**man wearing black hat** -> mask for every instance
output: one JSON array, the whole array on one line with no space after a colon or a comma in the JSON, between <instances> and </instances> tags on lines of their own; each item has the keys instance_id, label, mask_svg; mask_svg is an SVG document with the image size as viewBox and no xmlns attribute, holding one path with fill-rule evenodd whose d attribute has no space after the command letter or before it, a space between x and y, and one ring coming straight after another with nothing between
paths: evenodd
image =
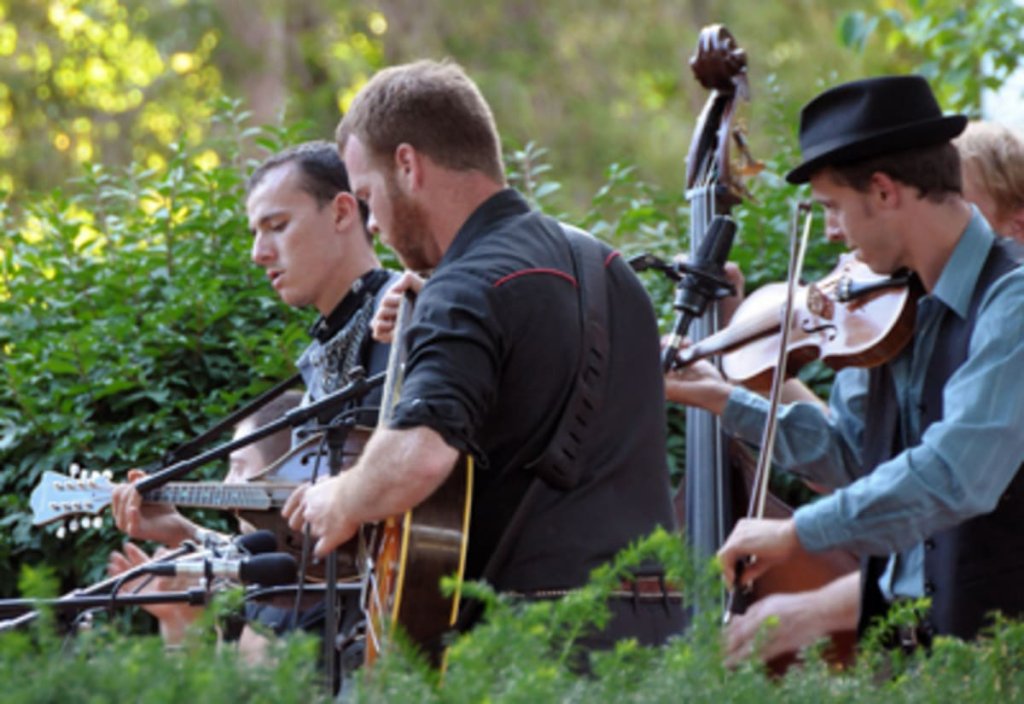
<instances>
[{"instance_id":1,"label":"man wearing black hat","mask_svg":"<svg viewBox=\"0 0 1024 704\"><path fill-rule=\"evenodd\" d=\"M1016 573L1024 569L1024 475L1018 471L1024 461L1024 374L1024 277L982 217L961 196L959 158L950 140L964 129L965 117L943 115L926 82L916 76L878 78L844 84L821 94L803 109L799 134L804 161L786 176L791 183L810 183L815 200L825 207L827 235L842 239L879 274L907 268L916 274L926 294L919 301L915 338L895 359L868 372L853 370L839 373L827 414L809 404L795 404L783 412L775 460L794 473L837 490L813 504L800 508L791 520L741 520L719 553L727 580L733 582L737 559L756 557L743 573L747 582L798 552L844 548L864 555L860 627L885 611L893 600L929 596L933 606L918 628L899 635L911 641L936 633L974 637L991 609L1014 615L1024 614L1024 592L1014 586ZM705 368L685 372L693 382L683 400L721 413L726 431L756 443L765 415L764 400L727 384Z\"/></svg>"}]
</instances>

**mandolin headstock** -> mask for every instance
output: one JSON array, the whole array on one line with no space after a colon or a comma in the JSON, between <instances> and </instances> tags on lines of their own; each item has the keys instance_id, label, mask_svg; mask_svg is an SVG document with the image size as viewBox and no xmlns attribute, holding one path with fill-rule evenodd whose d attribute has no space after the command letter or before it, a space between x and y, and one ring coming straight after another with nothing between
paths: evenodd
<instances>
[{"instance_id":1,"label":"mandolin headstock","mask_svg":"<svg viewBox=\"0 0 1024 704\"><path fill-rule=\"evenodd\" d=\"M74 532L80 528L99 527L102 523L101 513L111 502L113 487L109 473L78 471L77 465L72 465L68 475L52 472L46 472L32 493L30 499L34 525L41 526L68 519L67 526L57 530L58 537L62 537L66 531Z\"/></svg>"}]
</instances>

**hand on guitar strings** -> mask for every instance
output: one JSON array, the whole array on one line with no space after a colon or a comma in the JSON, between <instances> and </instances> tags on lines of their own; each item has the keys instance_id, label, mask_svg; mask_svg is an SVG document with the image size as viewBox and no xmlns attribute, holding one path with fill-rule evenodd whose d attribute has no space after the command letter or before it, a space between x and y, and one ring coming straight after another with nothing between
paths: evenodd
<instances>
[{"instance_id":1,"label":"hand on guitar strings","mask_svg":"<svg viewBox=\"0 0 1024 704\"><path fill-rule=\"evenodd\" d=\"M355 535L361 523L346 518L346 511L342 504L345 474L320 481L313 485L305 483L296 488L283 507L282 513L291 528L296 531L300 531L308 524L312 536L317 539L313 552L315 556L322 558Z\"/></svg>"},{"instance_id":2,"label":"hand on guitar strings","mask_svg":"<svg viewBox=\"0 0 1024 704\"><path fill-rule=\"evenodd\" d=\"M144 503L134 484L148 475L140 469L131 469L127 474L128 483L121 483L114 486L111 496L111 510L117 528L126 535L137 540L149 540L175 547L183 541L194 537L196 526L178 512L173 506L154 503Z\"/></svg>"},{"instance_id":3,"label":"hand on guitar strings","mask_svg":"<svg viewBox=\"0 0 1024 704\"><path fill-rule=\"evenodd\" d=\"M762 519L746 518L739 521L717 554L725 581L731 588L735 586L737 565L739 561L744 560L742 576L743 586L748 586L775 565L789 559L804 549L798 539L794 519Z\"/></svg>"},{"instance_id":4,"label":"hand on guitar strings","mask_svg":"<svg viewBox=\"0 0 1024 704\"><path fill-rule=\"evenodd\" d=\"M406 271L395 284L391 286L382 298L379 306L371 322L372 337L379 342L390 344L392 340L394 328L400 306L406 290L411 290L415 295L419 293L425 282L420 276L410 271Z\"/></svg>"}]
</instances>

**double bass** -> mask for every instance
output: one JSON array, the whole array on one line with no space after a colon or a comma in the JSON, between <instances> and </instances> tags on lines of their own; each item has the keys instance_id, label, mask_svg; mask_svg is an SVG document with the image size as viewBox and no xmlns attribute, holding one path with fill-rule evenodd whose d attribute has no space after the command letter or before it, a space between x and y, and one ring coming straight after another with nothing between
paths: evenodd
<instances>
[{"instance_id":1,"label":"double bass","mask_svg":"<svg viewBox=\"0 0 1024 704\"><path fill-rule=\"evenodd\" d=\"M749 100L746 56L729 31L719 24L703 29L690 65L698 81L711 92L698 121L687 159L687 195L691 214L690 261L697 263L713 249L704 241L723 225L735 229L729 218L730 211L743 200L746 191L737 177L757 172L759 167L750 156L741 133L732 127L738 100ZM676 512L695 556L703 561L713 556L738 517L744 515L754 488L756 470L749 450L724 438L716 416L704 410L688 408L686 412L686 470L684 482L675 499ZM857 559L849 553L836 552L812 556L798 563L783 565L758 580L751 601L774 592L797 592L816 588L858 568ZM694 319L686 333L698 346L703 339L715 336L719 326L713 305L709 314ZM792 508L770 493L764 502L764 516L781 517L792 514ZM727 289L704 271L705 285L709 298L721 297ZM739 148L745 161L738 173L733 173L729 157L731 143ZM839 639L840 649L848 649L854 640L852 632ZM676 362L676 354L669 350L666 361Z\"/></svg>"},{"instance_id":2,"label":"double bass","mask_svg":"<svg viewBox=\"0 0 1024 704\"><path fill-rule=\"evenodd\" d=\"M742 201L745 190L731 168L729 153L731 140L738 140L733 125L738 100L749 100L750 93L747 78L747 56L723 25L712 25L701 30L696 52L689 64L699 83L711 91L696 125L686 161L686 194L690 207L690 258L696 261L710 232L710 226L716 217L727 220L730 210ZM688 542L698 558L707 559L714 555L733 523L733 488L726 471L728 448L720 430L717 417L702 409L688 408L686 412L686 470L683 487L674 500L680 525L685 525ZM716 309L712 306L708 314L693 320L688 331L690 339L700 340L715 333L719 327ZM746 154L745 144L740 138L737 142Z\"/></svg>"}]
</instances>

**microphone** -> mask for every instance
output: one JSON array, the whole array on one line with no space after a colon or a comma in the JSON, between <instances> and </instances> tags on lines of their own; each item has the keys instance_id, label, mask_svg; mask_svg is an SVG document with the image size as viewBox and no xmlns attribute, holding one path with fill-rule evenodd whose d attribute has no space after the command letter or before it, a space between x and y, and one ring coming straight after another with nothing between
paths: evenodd
<instances>
[{"instance_id":1,"label":"microphone","mask_svg":"<svg viewBox=\"0 0 1024 704\"><path fill-rule=\"evenodd\" d=\"M671 370L692 321L703 316L710 302L734 293L734 289L724 278L724 267L730 253L737 227L734 221L726 216L716 215L711 222L692 264L686 263L678 265L686 274L677 285L673 307L678 312L674 327L662 355L662 367L664 373Z\"/></svg>"},{"instance_id":2,"label":"microphone","mask_svg":"<svg viewBox=\"0 0 1024 704\"><path fill-rule=\"evenodd\" d=\"M290 584L295 583L299 565L293 555L285 553L269 553L238 559L211 558L207 557L200 560L155 563L146 567L145 571L160 576L184 576L205 577L208 581L218 577L225 578L247 584L251 583L267 586Z\"/></svg>"},{"instance_id":3,"label":"microphone","mask_svg":"<svg viewBox=\"0 0 1024 704\"><path fill-rule=\"evenodd\" d=\"M205 553L212 556L222 558L237 558L252 555L277 551L277 537L272 531L264 529L249 533L228 537L211 531L199 530L197 541Z\"/></svg>"},{"instance_id":4,"label":"microphone","mask_svg":"<svg viewBox=\"0 0 1024 704\"><path fill-rule=\"evenodd\" d=\"M230 542L234 552L244 555L257 555L276 552L278 547L278 541L275 533L269 530L264 529L235 537ZM233 556L229 554L228 557Z\"/></svg>"}]
</instances>

